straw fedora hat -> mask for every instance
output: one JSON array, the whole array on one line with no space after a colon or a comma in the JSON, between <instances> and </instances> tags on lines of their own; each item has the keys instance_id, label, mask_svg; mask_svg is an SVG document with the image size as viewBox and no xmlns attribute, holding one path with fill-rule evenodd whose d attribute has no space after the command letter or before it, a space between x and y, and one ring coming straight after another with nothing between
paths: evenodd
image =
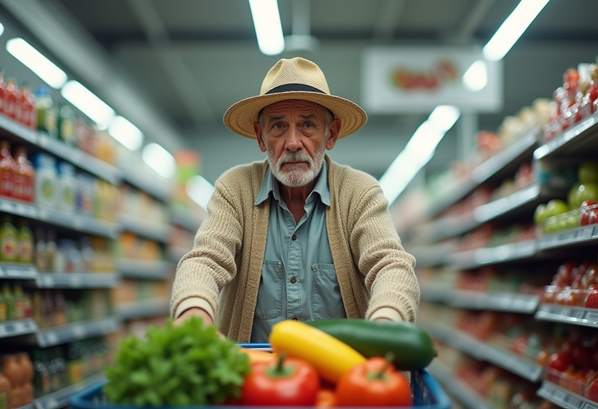
<instances>
[{"instance_id":1,"label":"straw fedora hat","mask_svg":"<svg viewBox=\"0 0 598 409\"><path fill-rule=\"evenodd\" d=\"M280 59L267 73L262 83L259 95L241 100L230 106L224 114L224 123L229 129L246 137L255 139L254 125L260 111L267 106L280 101L294 99L311 101L329 109L341 122L341 127L338 138L342 138L356 131L367 122L367 114L359 105L347 99L331 94L324 74L318 65L311 61L300 57L289 59Z\"/></svg>"}]
</instances>

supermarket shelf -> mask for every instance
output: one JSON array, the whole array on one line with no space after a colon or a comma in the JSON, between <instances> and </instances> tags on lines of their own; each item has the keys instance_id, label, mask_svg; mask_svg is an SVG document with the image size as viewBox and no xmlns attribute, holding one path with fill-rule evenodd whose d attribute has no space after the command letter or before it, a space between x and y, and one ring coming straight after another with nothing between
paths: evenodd
<instances>
[{"instance_id":1,"label":"supermarket shelf","mask_svg":"<svg viewBox=\"0 0 598 409\"><path fill-rule=\"evenodd\" d=\"M417 268L425 268L443 265L450 261L449 257L452 252L452 245L451 247L440 245L432 245L430 246L418 246L406 249L416 258Z\"/></svg>"},{"instance_id":2,"label":"supermarket shelf","mask_svg":"<svg viewBox=\"0 0 598 409\"><path fill-rule=\"evenodd\" d=\"M542 304L536 314L536 318L542 320L566 323L576 325L598 328L598 309L591 309L579 307L574 307L546 304Z\"/></svg>"},{"instance_id":3,"label":"supermarket shelf","mask_svg":"<svg viewBox=\"0 0 598 409\"><path fill-rule=\"evenodd\" d=\"M155 177L149 180L145 174L135 174L128 170L122 169L122 178L125 182L163 202L167 202L170 198L170 192L167 186L167 181L156 175Z\"/></svg>"},{"instance_id":4,"label":"supermarket shelf","mask_svg":"<svg viewBox=\"0 0 598 409\"><path fill-rule=\"evenodd\" d=\"M41 330L37 331L36 338L39 346L44 347L48 347L57 345L81 339L103 335L115 332L118 327L118 321L113 318L108 318L102 320L70 324L61 327Z\"/></svg>"},{"instance_id":5,"label":"supermarket shelf","mask_svg":"<svg viewBox=\"0 0 598 409\"><path fill-rule=\"evenodd\" d=\"M88 217L75 214L65 214L52 210L38 208L33 205L21 203L12 200L0 198L0 212L31 219L85 233L111 238L116 238L116 225Z\"/></svg>"},{"instance_id":6,"label":"supermarket shelf","mask_svg":"<svg viewBox=\"0 0 598 409\"><path fill-rule=\"evenodd\" d=\"M499 219L524 210L533 208L544 200L549 195L542 191L540 185L535 184L515 192L503 198L498 199L478 207L474 209L474 218L479 225L490 221Z\"/></svg>"},{"instance_id":7,"label":"supermarket shelf","mask_svg":"<svg viewBox=\"0 0 598 409\"><path fill-rule=\"evenodd\" d=\"M429 368L430 372L446 389L449 395L455 398L467 409L489 409L491 408L486 401L473 390L468 385L461 381L447 369L440 364L434 363Z\"/></svg>"},{"instance_id":8,"label":"supermarket shelf","mask_svg":"<svg viewBox=\"0 0 598 409\"><path fill-rule=\"evenodd\" d=\"M3 116L0 116L0 130L4 133L8 133L21 140L25 141L70 163L90 173L111 183L116 184L120 177L119 172L115 167L104 162L76 148L70 146L44 133L39 133L23 126Z\"/></svg>"},{"instance_id":9,"label":"supermarket shelf","mask_svg":"<svg viewBox=\"0 0 598 409\"><path fill-rule=\"evenodd\" d=\"M32 280L36 278L37 274L36 269L31 265L26 264L22 264L0 263L0 279Z\"/></svg>"},{"instance_id":10,"label":"supermarket shelf","mask_svg":"<svg viewBox=\"0 0 598 409\"><path fill-rule=\"evenodd\" d=\"M36 286L39 288L68 288L72 289L85 288L115 288L118 282L118 278L116 274L112 273L43 273L36 276Z\"/></svg>"},{"instance_id":11,"label":"supermarket shelf","mask_svg":"<svg viewBox=\"0 0 598 409\"><path fill-rule=\"evenodd\" d=\"M191 232L195 233L200 225L200 221L188 210L183 209L179 208L171 208L170 213L170 222Z\"/></svg>"},{"instance_id":12,"label":"supermarket shelf","mask_svg":"<svg viewBox=\"0 0 598 409\"><path fill-rule=\"evenodd\" d=\"M556 233L543 235L538 241L538 246L540 250L554 250L574 246L583 246L595 244L598 244L598 225L590 225L567 231Z\"/></svg>"},{"instance_id":13,"label":"supermarket shelf","mask_svg":"<svg viewBox=\"0 0 598 409\"><path fill-rule=\"evenodd\" d=\"M38 138L37 145L46 151L53 154L58 157L73 164L78 167L92 174L113 184L117 184L120 179L120 173L117 168L90 155L77 148L68 145L44 133L39 133Z\"/></svg>"},{"instance_id":14,"label":"supermarket shelf","mask_svg":"<svg viewBox=\"0 0 598 409\"><path fill-rule=\"evenodd\" d=\"M15 137L32 144L37 144L38 137L37 132L22 125L0 114L0 130L4 133L8 133Z\"/></svg>"},{"instance_id":15,"label":"supermarket shelf","mask_svg":"<svg viewBox=\"0 0 598 409\"><path fill-rule=\"evenodd\" d=\"M19 407L16 409L35 409L35 401L28 404Z\"/></svg>"},{"instance_id":16,"label":"supermarket shelf","mask_svg":"<svg viewBox=\"0 0 598 409\"><path fill-rule=\"evenodd\" d=\"M66 407L71 397L80 391L88 387L105 381L104 375L95 375L79 383L67 387L55 392L39 398L34 401L34 405L35 409L56 409Z\"/></svg>"},{"instance_id":17,"label":"supermarket shelf","mask_svg":"<svg viewBox=\"0 0 598 409\"><path fill-rule=\"evenodd\" d=\"M472 172L470 178L457 185L454 189L443 198L439 198L432 207L428 208L426 214L430 218L441 212L466 196L477 187L484 183L494 180L498 180L504 177L504 175L515 171L525 159L532 155L533 150L537 144L538 138L540 131L537 127L528 132L516 142L499 153L477 166Z\"/></svg>"},{"instance_id":18,"label":"supermarket shelf","mask_svg":"<svg viewBox=\"0 0 598 409\"><path fill-rule=\"evenodd\" d=\"M539 297L525 294L507 293L499 293L491 294L471 291L457 290L436 285L433 286L425 285L422 290L423 300L428 302L441 303L462 309L487 310L507 312L532 314L537 310L539 303Z\"/></svg>"},{"instance_id":19,"label":"supermarket shelf","mask_svg":"<svg viewBox=\"0 0 598 409\"><path fill-rule=\"evenodd\" d=\"M423 242L427 242L440 241L449 238L459 236L487 222L497 220L532 209L536 206L552 196L549 192L543 191L539 184L534 184L513 193L507 196L476 207L473 212L460 216L452 216L439 219L431 223L422 229L422 234L417 238Z\"/></svg>"},{"instance_id":20,"label":"supermarket shelf","mask_svg":"<svg viewBox=\"0 0 598 409\"><path fill-rule=\"evenodd\" d=\"M145 279L162 280L167 278L173 266L169 263L161 261L152 262L123 259L118 264L118 270L122 277L128 278Z\"/></svg>"},{"instance_id":21,"label":"supermarket shelf","mask_svg":"<svg viewBox=\"0 0 598 409\"><path fill-rule=\"evenodd\" d=\"M157 241L164 243L167 243L169 238L169 230L168 226L157 227L153 226L145 225L142 222L128 218L123 218L121 221L121 230L128 231L136 234L145 238Z\"/></svg>"},{"instance_id":22,"label":"supermarket shelf","mask_svg":"<svg viewBox=\"0 0 598 409\"><path fill-rule=\"evenodd\" d=\"M536 240L528 240L520 242L511 243L493 247L483 248L455 253L449 256L452 263L455 267L465 269L471 269L494 264L504 263L521 260L532 257L536 254Z\"/></svg>"},{"instance_id":23,"label":"supermarket shelf","mask_svg":"<svg viewBox=\"0 0 598 409\"><path fill-rule=\"evenodd\" d=\"M532 382L538 381L542 374L542 367L530 360L514 354L510 352L496 348L463 333L449 328L438 326L424 326L431 336L440 340L452 347L477 359L491 363Z\"/></svg>"},{"instance_id":24,"label":"supermarket shelf","mask_svg":"<svg viewBox=\"0 0 598 409\"><path fill-rule=\"evenodd\" d=\"M593 115L587 118L540 147L534 153L534 158L537 160L568 155L572 155L583 156L589 154L588 149L591 145L594 149L590 148L590 152L594 152L598 142L598 113L594 113Z\"/></svg>"},{"instance_id":25,"label":"supermarket shelf","mask_svg":"<svg viewBox=\"0 0 598 409\"><path fill-rule=\"evenodd\" d=\"M538 396L548 400L562 408L567 409L598 409L598 402L593 402L586 398L569 391L549 381L543 381L541 388L537 391Z\"/></svg>"},{"instance_id":26,"label":"supermarket shelf","mask_svg":"<svg viewBox=\"0 0 598 409\"><path fill-rule=\"evenodd\" d=\"M25 320L21 320L7 321L0 323L0 339L14 337L36 333L37 327L34 321L30 319Z\"/></svg>"},{"instance_id":27,"label":"supermarket shelf","mask_svg":"<svg viewBox=\"0 0 598 409\"><path fill-rule=\"evenodd\" d=\"M168 258L172 263L177 264L182 258L189 250L190 249L184 249L172 247L168 247Z\"/></svg>"},{"instance_id":28,"label":"supermarket shelf","mask_svg":"<svg viewBox=\"0 0 598 409\"><path fill-rule=\"evenodd\" d=\"M118 312L119 318L124 321L144 318L148 318L162 316L167 316L169 311L169 303L165 301L147 300L149 301L143 301L119 307Z\"/></svg>"}]
</instances>

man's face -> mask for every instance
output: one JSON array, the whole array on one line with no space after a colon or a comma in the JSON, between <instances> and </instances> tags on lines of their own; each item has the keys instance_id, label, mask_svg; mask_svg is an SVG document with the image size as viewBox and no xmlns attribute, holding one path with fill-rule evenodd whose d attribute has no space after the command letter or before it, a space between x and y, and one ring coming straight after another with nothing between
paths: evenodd
<instances>
[{"instance_id":1,"label":"man's face","mask_svg":"<svg viewBox=\"0 0 598 409\"><path fill-rule=\"evenodd\" d=\"M283 185L291 187L300 187L311 183L319 173L323 163L325 149L332 149L335 145L340 127L340 121L332 118L325 108L315 103L299 100L287 100L270 105L263 109L261 120L254 125L258 143L262 152L267 152L268 158L273 174Z\"/></svg>"}]
</instances>

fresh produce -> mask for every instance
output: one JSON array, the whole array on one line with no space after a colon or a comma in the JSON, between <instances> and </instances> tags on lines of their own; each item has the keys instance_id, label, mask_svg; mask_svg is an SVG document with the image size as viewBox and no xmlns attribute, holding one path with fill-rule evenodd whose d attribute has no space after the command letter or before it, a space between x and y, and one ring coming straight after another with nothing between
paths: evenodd
<instances>
[{"instance_id":1,"label":"fresh produce","mask_svg":"<svg viewBox=\"0 0 598 409\"><path fill-rule=\"evenodd\" d=\"M313 406L316 401L320 385L319 377L314 367L304 361L293 358L287 358L282 353L275 362L259 362L252 365L243 387L242 402L248 405L273 406Z\"/></svg>"},{"instance_id":2,"label":"fresh produce","mask_svg":"<svg viewBox=\"0 0 598 409\"><path fill-rule=\"evenodd\" d=\"M598 376L594 378L594 380L587 386L585 394L586 394L587 399L588 398L594 402L598 402Z\"/></svg>"},{"instance_id":3,"label":"fresh produce","mask_svg":"<svg viewBox=\"0 0 598 409\"><path fill-rule=\"evenodd\" d=\"M258 350L246 349L242 348L241 351L248 356L250 364L258 363L261 362L265 362L269 363L271 362L275 362L277 358L275 354L266 351Z\"/></svg>"},{"instance_id":4,"label":"fresh produce","mask_svg":"<svg viewBox=\"0 0 598 409\"><path fill-rule=\"evenodd\" d=\"M366 406L370 407L383 406L397 406L401 407L410 406L412 401L409 383L405 376L394 369L391 362L385 359L377 357L378 358L371 358L366 362L355 367L346 374L342 376L337 386L337 406Z\"/></svg>"},{"instance_id":5,"label":"fresh produce","mask_svg":"<svg viewBox=\"0 0 598 409\"><path fill-rule=\"evenodd\" d=\"M315 406L318 408L329 408L337 406L336 399L336 394L333 390L327 389L320 389L317 394Z\"/></svg>"},{"instance_id":6,"label":"fresh produce","mask_svg":"<svg viewBox=\"0 0 598 409\"><path fill-rule=\"evenodd\" d=\"M573 187L569 193L568 198L569 204L571 208L575 209L579 208L584 201L589 200L598 201L598 184L592 183L582 183Z\"/></svg>"},{"instance_id":7,"label":"fresh produce","mask_svg":"<svg viewBox=\"0 0 598 409\"><path fill-rule=\"evenodd\" d=\"M588 308L594 308L598 309L598 288L591 290L587 296L585 303L585 307Z\"/></svg>"},{"instance_id":8,"label":"fresh produce","mask_svg":"<svg viewBox=\"0 0 598 409\"><path fill-rule=\"evenodd\" d=\"M381 322L353 319L344 319L342 320L328 320L310 321L308 324L323 331L344 342L362 354L367 357L385 356L388 352L394 355L394 365L401 370L412 370L424 368L431 362L436 355L430 336L424 331L409 322Z\"/></svg>"},{"instance_id":9,"label":"fresh produce","mask_svg":"<svg viewBox=\"0 0 598 409\"><path fill-rule=\"evenodd\" d=\"M204 325L201 320L193 318L175 327L171 322L162 327L151 327L144 339L129 337L121 343L113 365L106 372L108 382L104 388L104 392L110 403L140 406L162 406L220 404L239 397L245 376L249 370L249 360L232 341L221 338L215 327Z\"/></svg>"},{"instance_id":10,"label":"fresh produce","mask_svg":"<svg viewBox=\"0 0 598 409\"><path fill-rule=\"evenodd\" d=\"M365 358L351 347L321 330L301 322L292 320L285 320L274 325L270 336L270 343L274 351L279 354L285 353L289 356L302 359L313 365L321 376L328 381L335 382L352 368L357 365L365 362Z\"/></svg>"},{"instance_id":11,"label":"fresh produce","mask_svg":"<svg viewBox=\"0 0 598 409\"><path fill-rule=\"evenodd\" d=\"M581 164L578 170L578 178L581 183L598 183L598 162L586 162Z\"/></svg>"},{"instance_id":12,"label":"fresh produce","mask_svg":"<svg viewBox=\"0 0 598 409\"><path fill-rule=\"evenodd\" d=\"M581 204L580 211L580 225L583 226L587 225L598 224L598 203L594 200L586 200Z\"/></svg>"}]
</instances>

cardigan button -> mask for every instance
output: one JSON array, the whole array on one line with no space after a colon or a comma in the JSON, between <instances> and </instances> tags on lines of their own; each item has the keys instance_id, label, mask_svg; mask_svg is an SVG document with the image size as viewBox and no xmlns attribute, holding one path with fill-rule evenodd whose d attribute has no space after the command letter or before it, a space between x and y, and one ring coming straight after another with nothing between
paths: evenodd
<instances>
[{"instance_id":1,"label":"cardigan button","mask_svg":"<svg viewBox=\"0 0 598 409\"><path fill-rule=\"evenodd\" d=\"M293 284L294 284L298 281L297 280L296 276L292 276L290 279L290 283Z\"/></svg>"},{"instance_id":2,"label":"cardigan button","mask_svg":"<svg viewBox=\"0 0 598 409\"><path fill-rule=\"evenodd\" d=\"M297 235L295 234L293 234L291 238L294 242L297 238Z\"/></svg>"}]
</instances>

